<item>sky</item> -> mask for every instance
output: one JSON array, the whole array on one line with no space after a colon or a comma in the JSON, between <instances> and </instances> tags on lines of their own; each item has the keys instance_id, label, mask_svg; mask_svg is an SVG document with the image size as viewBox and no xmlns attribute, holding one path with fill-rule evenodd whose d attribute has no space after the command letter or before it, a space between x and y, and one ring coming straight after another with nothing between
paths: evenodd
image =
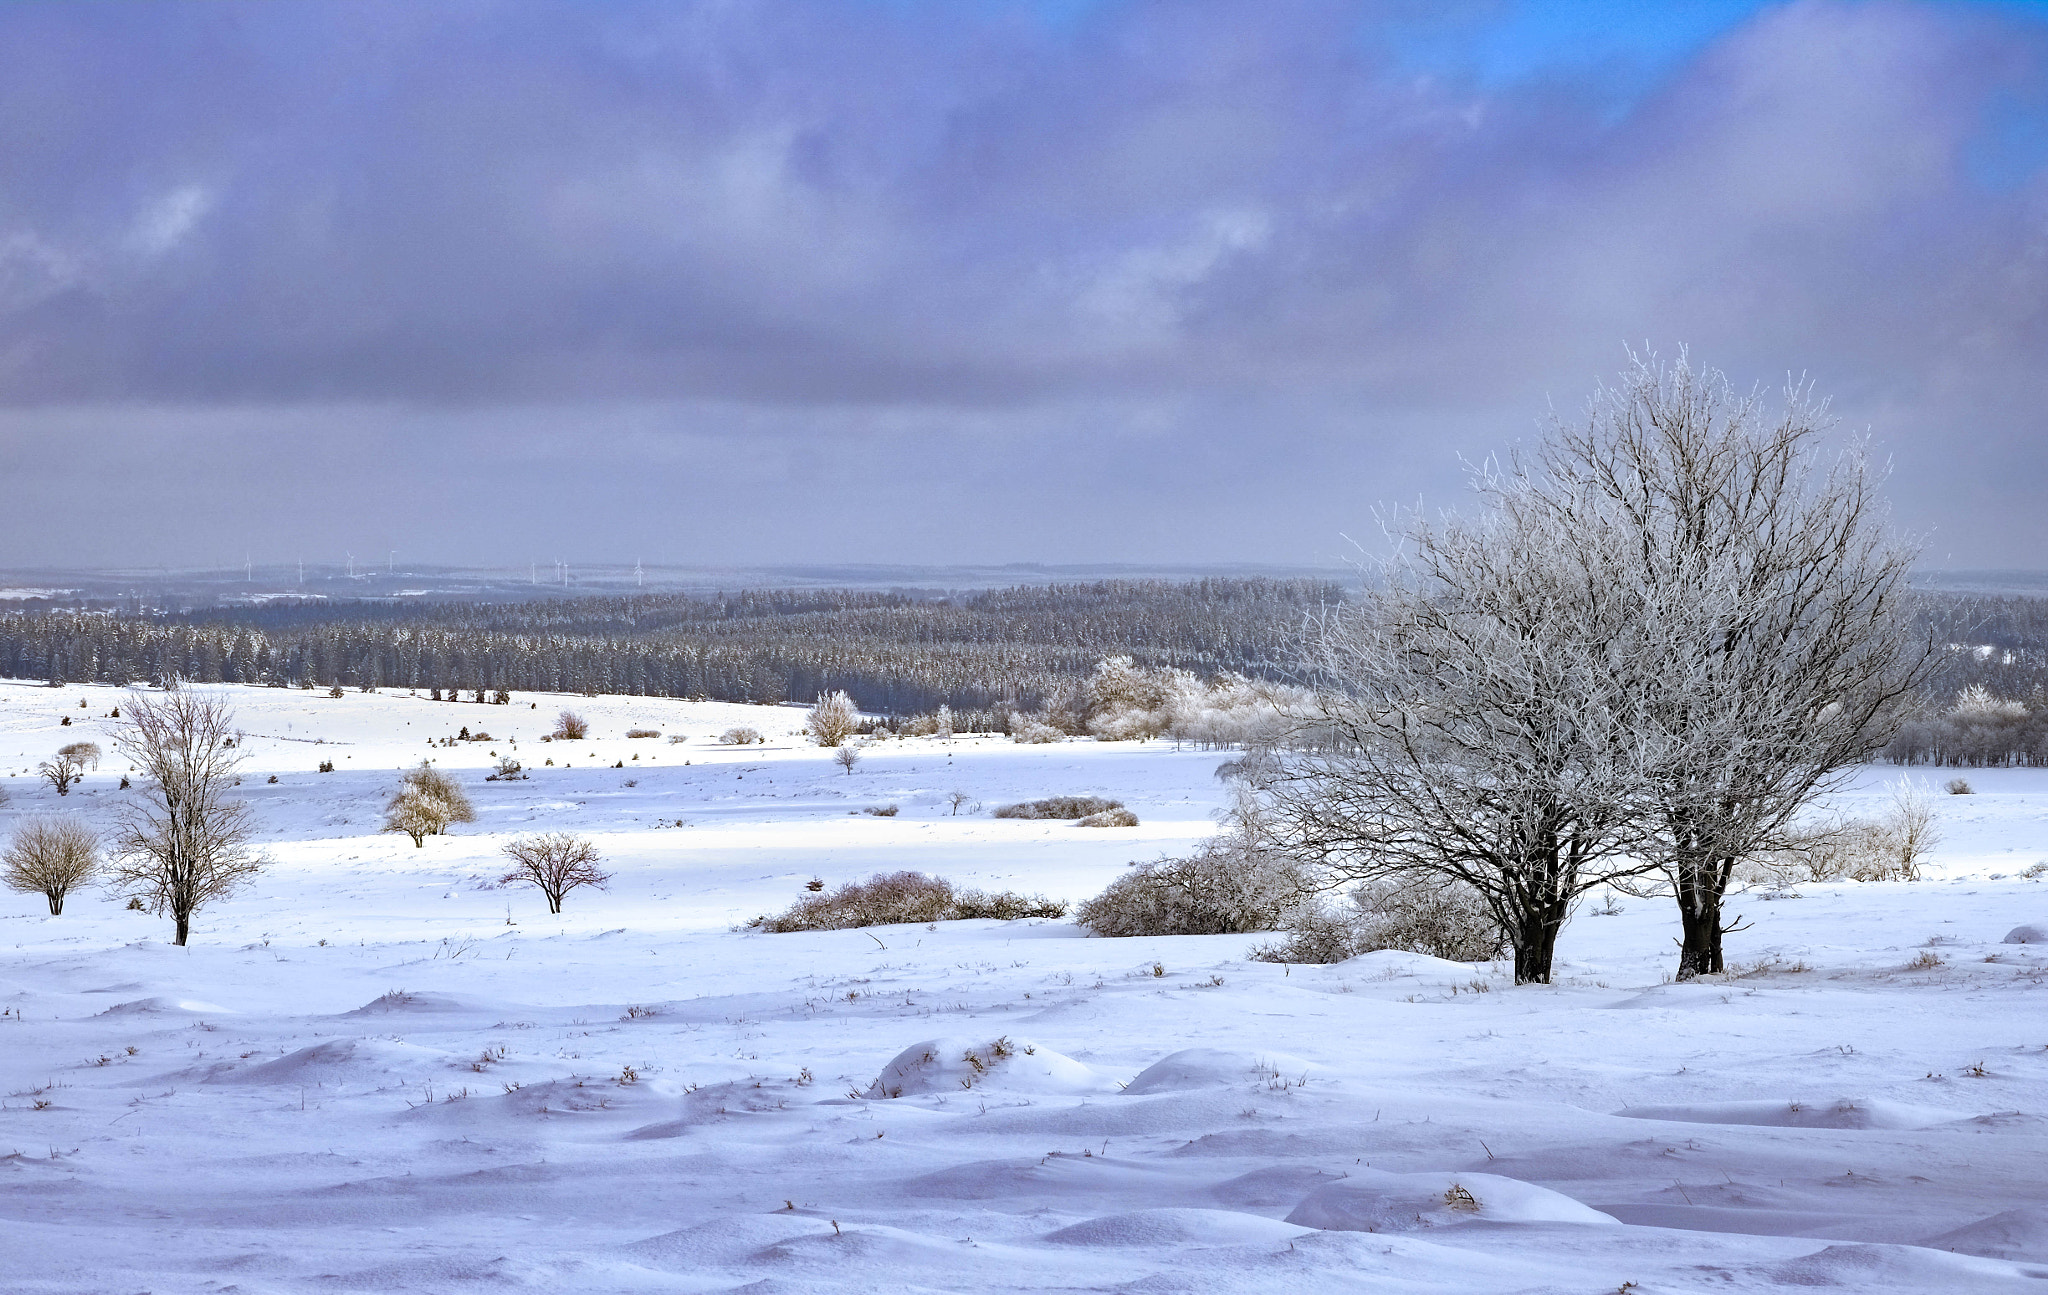
<instances>
[{"instance_id":1,"label":"sky","mask_svg":"<svg viewBox=\"0 0 2048 1295\"><path fill-rule=\"evenodd\" d=\"M685 0L14 3L0 26L0 566L236 565L389 553L411 563L1320 563L1341 561L1382 505L1458 506L1467 463L1534 441L1551 409L1569 418L1636 347L1721 368L1742 388L1804 374L1889 463L1896 524L1924 537L1931 567L2048 567L2048 4L1197 0Z\"/></svg>"}]
</instances>

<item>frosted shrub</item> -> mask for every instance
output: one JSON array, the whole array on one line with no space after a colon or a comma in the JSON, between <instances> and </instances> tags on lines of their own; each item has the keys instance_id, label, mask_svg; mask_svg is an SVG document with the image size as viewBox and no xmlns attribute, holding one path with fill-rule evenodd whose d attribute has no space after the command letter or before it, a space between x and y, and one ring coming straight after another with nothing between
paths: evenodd
<instances>
[{"instance_id":1,"label":"frosted shrub","mask_svg":"<svg viewBox=\"0 0 2048 1295\"><path fill-rule=\"evenodd\" d=\"M1078 819L1124 808L1121 802L1092 796L1062 796L1002 806L993 811L992 816L998 818L1036 820L1061 819Z\"/></svg>"},{"instance_id":2,"label":"frosted shrub","mask_svg":"<svg viewBox=\"0 0 2048 1295\"><path fill-rule=\"evenodd\" d=\"M1776 886L1848 880L1867 882L1918 880L1921 863L1940 839L1931 805L1921 790L1902 780L1893 787L1890 805L1876 818L1839 817L1791 834L1781 846L1739 868L1740 880Z\"/></svg>"},{"instance_id":3,"label":"frosted shrub","mask_svg":"<svg viewBox=\"0 0 2048 1295\"><path fill-rule=\"evenodd\" d=\"M1285 856L1253 846L1244 833L1233 833L1213 838L1188 858L1164 858L1135 865L1100 894L1077 908L1077 921L1100 936L1113 937L1242 933L1271 930L1287 925L1309 908L1314 883L1310 871Z\"/></svg>"},{"instance_id":4,"label":"frosted shrub","mask_svg":"<svg viewBox=\"0 0 2048 1295\"><path fill-rule=\"evenodd\" d=\"M813 741L821 747L838 747L854 734L860 722L860 716L851 698L843 691L835 691L819 697L806 716L806 728Z\"/></svg>"},{"instance_id":5,"label":"frosted shrub","mask_svg":"<svg viewBox=\"0 0 2048 1295\"><path fill-rule=\"evenodd\" d=\"M765 740L762 734L753 728L744 726L726 729L719 738L720 743L726 745L746 745L763 743Z\"/></svg>"},{"instance_id":6,"label":"frosted shrub","mask_svg":"<svg viewBox=\"0 0 2048 1295\"><path fill-rule=\"evenodd\" d=\"M1119 807L1084 816L1074 824L1079 827L1095 828L1134 827L1140 825L1136 815L1128 809Z\"/></svg>"},{"instance_id":7,"label":"frosted shrub","mask_svg":"<svg viewBox=\"0 0 2048 1295\"><path fill-rule=\"evenodd\" d=\"M1038 720L1020 716L1013 724L1011 731L1012 741L1021 744L1049 744L1065 740L1067 734L1058 728Z\"/></svg>"},{"instance_id":8,"label":"frosted shrub","mask_svg":"<svg viewBox=\"0 0 2048 1295\"><path fill-rule=\"evenodd\" d=\"M580 740L587 737L589 730L587 721L575 712L564 710L559 713L556 727L551 736L557 740Z\"/></svg>"},{"instance_id":9,"label":"frosted shrub","mask_svg":"<svg viewBox=\"0 0 2048 1295\"><path fill-rule=\"evenodd\" d=\"M451 824L475 822L475 814L469 800L452 778L424 763L405 774L398 789L387 803L383 831L404 833L412 839L416 847L422 847L427 835L443 835Z\"/></svg>"},{"instance_id":10,"label":"frosted shrub","mask_svg":"<svg viewBox=\"0 0 2048 1295\"><path fill-rule=\"evenodd\" d=\"M1254 960L1277 962L1329 963L1380 950L1398 950L1462 962L1486 961L1502 955L1508 948L1507 935L1477 892L1469 886L1440 874L1383 878L1360 885L1350 892L1348 904L1336 909L1317 907L1298 916L1285 940L1253 950Z\"/></svg>"},{"instance_id":11,"label":"frosted shrub","mask_svg":"<svg viewBox=\"0 0 2048 1295\"><path fill-rule=\"evenodd\" d=\"M627 739L648 739L659 738L662 733L658 730L645 728L631 728L624 734Z\"/></svg>"},{"instance_id":12,"label":"frosted shrub","mask_svg":"<svg viewBox=\"0 0 2048 1295\"><path fill-rule=\"evenodd\" d=\"M785 912L755 918L746 926L774 933L819 930L836 930L904 923L924 923L971 918L1017 919L1027 917L1060 917L1066 912L1065 904L1035 896L1026 897L1007 891L992 895L973 890L956 891L948 881L913 871L901 871L843 885L835 890L803 895Z\"/></svg>"}]
</instances>

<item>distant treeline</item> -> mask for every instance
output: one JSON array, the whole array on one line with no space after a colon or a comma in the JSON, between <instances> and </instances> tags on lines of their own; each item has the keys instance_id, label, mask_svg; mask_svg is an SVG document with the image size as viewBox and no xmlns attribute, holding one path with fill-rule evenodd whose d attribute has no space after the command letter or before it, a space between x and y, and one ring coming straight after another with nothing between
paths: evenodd
<instances>
[{"instance_id":1,"label":"distant treeline","mask_svg":"<svg viewBox=\"0 0 2048 1295\"><path fill-rule=\"evenodd\" d=\"M1340 585L1312 580L1208 579L1189 582L1127 581L1021 587L950 595L923 592L751 591L711 596L669 595L542 600L510 604L275 603L156 617L59 611L0 614L0 677L123 683L175 676L196 681L320 687L541 691L701 698L772 703L845 690L866 710L901 716L950 706L965 729L1066 694L1106 656L1129 655L1140 666L1181 668L1203 675L1281 676L1305 617L1344 598Z\"/></svg>"},{"instance_id":2,"label":"distant treeline","mask_svg":"<svg viewBox=\"0 0 2048 1295\"><path fill-rule=\"evenodd\" d=\"M903 717L949 706L960 729L1008 728L1010 715L1064 703L1105 657L1128 656L1137 667L1284 680L1305 619L1345 598L1336 583L1305 580L1209 579L1028 586L970 593L751 590L731 594L622 596L501 603L281 602L163 616L50 611L0 613L0 677L120 683L180 678L277 686L538 691L780 702L844 690L867 711ZM1941 648L1921 709L1886 749L1887 758L1907 764L2048 765L2048 598L1925 593L1919 610Z\"/></svg>"}]
</instances>

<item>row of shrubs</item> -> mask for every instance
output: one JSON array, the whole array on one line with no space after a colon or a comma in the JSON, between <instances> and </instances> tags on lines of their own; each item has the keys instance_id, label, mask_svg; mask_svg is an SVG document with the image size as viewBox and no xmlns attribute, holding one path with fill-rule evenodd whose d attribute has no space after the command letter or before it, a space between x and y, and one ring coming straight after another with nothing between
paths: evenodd
<instances>
[{"instance_id":1,"label":"row of shrubs","mask_svg":"<svg viewBox=\"0 0 2048 1295\"><path fill-rule=\"evenodd\" d=\"M1411 874L1373 880L1333 893L1315 869L1263 844L1255 812L1246 806L1189 856L1136 863L1099 894L1074 909L1077 923L1104 937L1276 933L1277 938L1250 951L1253 959L1292 963L1331 963L1376 950L1401 950L1461 962L1487 961L1504 955L1510 946L1505 930L1476 890L1445 874ZM1741 866L1745 883L1771 887L1833 880L1910 880L1935 838L1931 811L1922 795L1901 782L1884 810L1872 817L1829 819L1790 835L1780 850ZM775 933L971 918L1064 917L1067 905L1041 898L954 889L947 881L915 872L897 872L805 897L781 914L757 918L747 926ZM1029 819L1074 817L1116 803L1085 797L1060 797L999 808L997 817ZM1631 891L1647 896L1656 886L1648 882Z\"/></svg>"}]
</instances>

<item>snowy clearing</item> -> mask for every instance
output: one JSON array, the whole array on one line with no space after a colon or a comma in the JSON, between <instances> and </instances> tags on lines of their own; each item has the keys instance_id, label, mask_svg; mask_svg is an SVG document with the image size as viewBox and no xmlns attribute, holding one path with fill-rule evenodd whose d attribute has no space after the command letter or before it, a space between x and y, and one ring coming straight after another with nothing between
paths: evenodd
<instances>
[{"instance_id":1,"label":"snowy clearing","mask_svg":"<svg viewBox=\"0 0 2048 1295\"><path fill-rule=\"evenodd\" d=\"M1146 744L907 740L875 744L850 773L799 738L801 708L517 694L513 706L224 687L248 735L243 782L275 866L246 894L198 913L190 949L169 945L169 923L90 890L51 919L39 895L0 894L0 1291L18 1291L1490 1291L2033 1291L2048 1274L2048 944L2003 942L2017 926L2048 925L2048 889L2021 874L2048 854L2048 771L1969 770L1977 795L1938 798L1944 840L1921 883L1802 886L1797 899L1737 898L1732 975L1675 986L1670 903L1625 899L1617 916L1581 911L1564 933L1559 984L1515 988L1501 969L1385 952L1322 968L1246 962L1256 936L1094 939L1065 921L969 922L779 935L734 932L735 922L788 905L807 883L912 867L967 885L1086 899L1131 862L1181 848L1211 831L1222 754ZM59 807L103 823L127 764L111 747L119 689L0 683L0 775L8 819ZM547 829L589 834L616 875L608 891L574 891L556 918L533 889L498 885L505 840ZM376 828L400 769L428 757L462 779L480 821L419 847ZM1099 830L988 815L1004 802L1062 793L1121 798L1141 826ZM62 802L31 771L60 744L99 741L108 757ZM590 719L589 740L540 743L564 707ZM1899 770L1873 767L1840 800L1876 802ZM765 746L720 747L717 734L744 724ZM511 753L531 778L483 781ZM465 726L491 740L432 746Z\"/></svg>"}]
</instances>

